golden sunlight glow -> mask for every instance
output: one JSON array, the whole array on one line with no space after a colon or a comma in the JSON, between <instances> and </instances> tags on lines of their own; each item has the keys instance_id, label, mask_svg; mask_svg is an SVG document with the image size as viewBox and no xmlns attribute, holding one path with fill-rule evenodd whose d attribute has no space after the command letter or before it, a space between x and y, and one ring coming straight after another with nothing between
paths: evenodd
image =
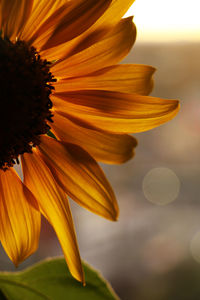
<instances>
[{"instance_id":1,"label":"golden sunlight glow","mask_svg":"<svg viewBox=\"0 0 200 300\"><path fill-rule=\"evenodd\" d=\"M176 42L200 41L200 20L199 16L200 2L199 0L192 0L188 1L184 0L170 0L166 1L156 0L136 0L125 16L134 15L134 21L137 27L138 32L137 41L146 42L167 42L172 41Z\"/></svg>"}]
</instances>

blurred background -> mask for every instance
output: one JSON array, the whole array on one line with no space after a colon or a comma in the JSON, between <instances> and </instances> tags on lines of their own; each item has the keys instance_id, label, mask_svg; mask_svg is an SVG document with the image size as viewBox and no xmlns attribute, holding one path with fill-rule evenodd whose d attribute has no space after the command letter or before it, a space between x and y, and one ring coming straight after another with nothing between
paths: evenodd
<instances>
[{"instance_id":1,"label":"blurred background","mask_svg":"<svg viewBox=\"0 0 200 300\"><path fill-rule=\"evenodd\" d=\"M180 99L181 103L181 109L178 116L170 122L158 128L148 132L135 135L139 142L134 159L124 165L116 166L110 166L102 165L116 193L120 208L120 217L118 223L113 223L96 216L72 203L73 214L78 234L78 239L82 258L99 270L110 282L122 300L200 300L200 154L200 92L199 88L200 78L200 35L199 0L170 0L166 1L154 0L137 0L129 11L127 15L136 15L134 19L138 29L138 37L134 47L123 63L135 63L148 64L158 68L155 77L155 85L152 95L165 98ZM49 256L62 255L62 251L52 230L45 221L43 223L39 250L22 264L19 268L23 268L41 259ZM2 255L0 259L1 270L11 270L15 269L2 250Z\"/></svg>"}]
</instances>

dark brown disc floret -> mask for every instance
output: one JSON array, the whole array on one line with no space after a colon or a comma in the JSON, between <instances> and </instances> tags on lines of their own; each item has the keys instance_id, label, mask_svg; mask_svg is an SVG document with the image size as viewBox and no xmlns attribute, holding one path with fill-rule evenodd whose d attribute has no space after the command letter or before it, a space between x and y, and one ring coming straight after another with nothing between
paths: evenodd
<instances>
[{"instance_id":1,"label":"dark brown disc floret","mask_svg":"<svg viewBox=\"0 0 200 300\"><path fill-rule=\"evenodd\" d=\"M0 36L0 102L1 106L0 115L0 168L5 170L17 162L19 155L26 152L31 153L33 148L40 143L40 135L45 134L50 130L50 126L46 123L52 122L52 111L51 113L52 103L50 98L53 88L52 83L56 81L50 71L50 67L51 63L46 60L41 59L39 54L34 47L30 47L24 41L17 41L13 43L8 39L2 39Z\"/></svg>"}]
</instances>

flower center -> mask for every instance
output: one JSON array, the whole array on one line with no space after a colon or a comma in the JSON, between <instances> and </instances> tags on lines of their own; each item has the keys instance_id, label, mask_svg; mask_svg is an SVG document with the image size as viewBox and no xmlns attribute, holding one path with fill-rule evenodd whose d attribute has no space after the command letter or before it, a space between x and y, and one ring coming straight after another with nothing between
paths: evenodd
<instances>
[{"instance_id":1,"label":"flower center","mask_svg":"<svg viewBox=\"0 0 200 300\"><path fill-rule=\"evenodd\" d=\"M51 129L47 122L52 122L52 112L51 114L52 103L49 97L53 89L52 83L56 81L50 71L50 67L51 63L46 60L42 60L40 56L34 47L29 47L24 41L17 41L13 43L8 39L3 39L0 37L0 99L1 106L0 125L0 169L5 170L19 162L18 156L26 152L31 153L33 148L40 143L39 135L45 134Z\"/></svg>"}]
</instances>

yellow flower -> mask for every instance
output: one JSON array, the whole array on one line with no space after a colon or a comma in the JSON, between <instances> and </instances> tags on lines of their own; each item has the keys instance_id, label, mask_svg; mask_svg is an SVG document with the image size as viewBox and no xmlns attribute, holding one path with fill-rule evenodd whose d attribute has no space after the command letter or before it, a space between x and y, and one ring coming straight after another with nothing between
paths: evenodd
<instances>
[{"instance_id":1,"label":"yellow flower","mask_svg":"<svg viewBox=\"0 0 200 300\"><path fill-rule=\"evenodd\" d=\"M131 18L121 19L134 0L8 0L0 0L0 58L1 117L0 124L1 137L0 144L0 221L0 238L4 248L11 260L17 265L36 250L38 246L41 213L45 216L56 232L72 275L78 280L84 282L84 278L67 195L82 206L99 215L111 220L116 220L118 215L118 206L112 189L96 161L108 163L123 163L133 156L137 141L126 133L149 130L173 118L178 111L179 105L176 100L166 100L147 96L152 88L152 75L154 71L153 67L142 65L119 65L118 63L130 50L136 38L136 29ZM12 166L18 162L21 157L24 178L23 183ZM53 133L57 139L49 137Z\"/></svg>"}]
</instances>

